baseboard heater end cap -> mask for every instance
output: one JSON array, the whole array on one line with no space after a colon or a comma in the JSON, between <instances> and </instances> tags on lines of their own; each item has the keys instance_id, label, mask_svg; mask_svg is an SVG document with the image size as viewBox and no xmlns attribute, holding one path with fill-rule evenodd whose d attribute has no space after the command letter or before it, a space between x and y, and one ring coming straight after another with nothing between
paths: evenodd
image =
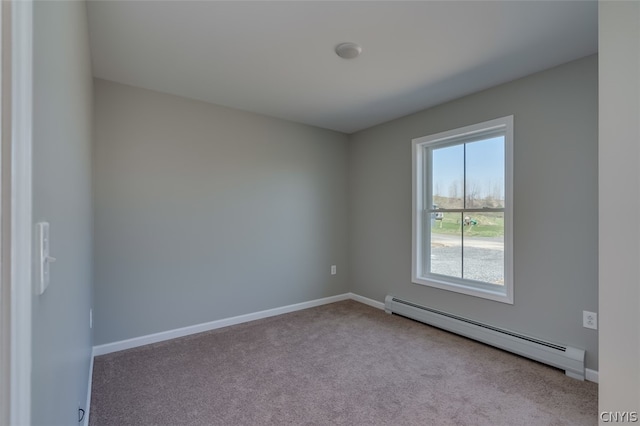
<instances>
[{"instance_id":1,"label":"baseboard heater end cap","mask_svg":"<svg viewBox=\"0 0 640 426\"><path fill-rule=\"evenodd\" d=\"M385 313L390 314L394 313L393 312L390 307L390 303L392 302L394 296L388 295L385 298L384 309Z\"/></svg>"}]
</instances>

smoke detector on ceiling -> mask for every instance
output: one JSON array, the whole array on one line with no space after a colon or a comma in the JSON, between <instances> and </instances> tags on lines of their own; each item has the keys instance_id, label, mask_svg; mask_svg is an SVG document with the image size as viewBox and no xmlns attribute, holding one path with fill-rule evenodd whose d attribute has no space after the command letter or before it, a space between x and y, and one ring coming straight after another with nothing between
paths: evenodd
<instances>
[{"instance_id":1,"label":"smoke detector on ceiling","mask_svg":"<svg viewBox=\"0 0 640 426\"><path fill-rule=\"evenodd\" d=\"M344 59L352 59L357 57L361 54L362 50L361 46L355 43L349 42L339 44L335 47L335 51L338 56Z\"/></svg>"}]
</instances>

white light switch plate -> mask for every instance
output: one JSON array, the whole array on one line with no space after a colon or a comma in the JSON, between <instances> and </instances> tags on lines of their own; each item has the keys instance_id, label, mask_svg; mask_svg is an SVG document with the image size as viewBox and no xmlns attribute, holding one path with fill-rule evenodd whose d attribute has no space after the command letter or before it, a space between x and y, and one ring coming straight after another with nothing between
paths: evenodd
<instances>
[{"instance_id":1,"label":"white light switch plate","mask_svg":"<svg viewBox=\"0 0 640 426\"><path fill-rule=\"evenodd\" d=\"M37 224L37 231L39 246L39 274L36 287L36 294L40 295L44 293L48 286L50 281L50 264L56 260L56 259L50 256L50 243L49 222L41 222Z\"/></svg>"}]
</instances>

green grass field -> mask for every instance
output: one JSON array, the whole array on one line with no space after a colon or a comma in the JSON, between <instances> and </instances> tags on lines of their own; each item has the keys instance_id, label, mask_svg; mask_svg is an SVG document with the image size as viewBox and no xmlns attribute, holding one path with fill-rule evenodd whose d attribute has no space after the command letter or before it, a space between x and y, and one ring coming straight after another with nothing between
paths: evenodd
<instances>
[{"instance_id":1,"label":"green grass field","mask_svg":"<svg viewBox=\"0 0 640 426\"><path fill-rule=\"evenodd\" d=\"M504 235L504 219L501 214L468 214L469 218L477 223L474 225L462 225L463 217L461 213L444 213L442 220L433 220L432 232L440 234L459 234L462 227L465 236L488 237L500 237Z\"/></svg>"}]
</instances>

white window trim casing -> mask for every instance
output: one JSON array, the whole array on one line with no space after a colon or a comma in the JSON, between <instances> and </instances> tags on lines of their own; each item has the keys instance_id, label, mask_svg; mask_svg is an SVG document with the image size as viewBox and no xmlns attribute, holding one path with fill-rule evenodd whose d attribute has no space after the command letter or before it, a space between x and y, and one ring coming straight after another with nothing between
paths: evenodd
<instances>
[{"instance_id":1,"label":"white window trim casing","mask_svg":"<svg viewBox=\"0 0 640 426\"><path fill-rule=\"evenodd\" d=\"M500 118L411 140L412 142L412 282L418 284L501 302L512 304L514 299L513 278L513 115ZM467 284L464 280L441 280L423 273L424 260L423 234L428 227L425 223L426 217L422 212L428 207L424 205L426 201L424 184L425 162L425 146L443 143L449 140L460 139L498 129L505 129L505 161L504 252L505 267L504 272L504 293L479 286L474 286L470 280Z\"/></svg>"}]
</instances>

